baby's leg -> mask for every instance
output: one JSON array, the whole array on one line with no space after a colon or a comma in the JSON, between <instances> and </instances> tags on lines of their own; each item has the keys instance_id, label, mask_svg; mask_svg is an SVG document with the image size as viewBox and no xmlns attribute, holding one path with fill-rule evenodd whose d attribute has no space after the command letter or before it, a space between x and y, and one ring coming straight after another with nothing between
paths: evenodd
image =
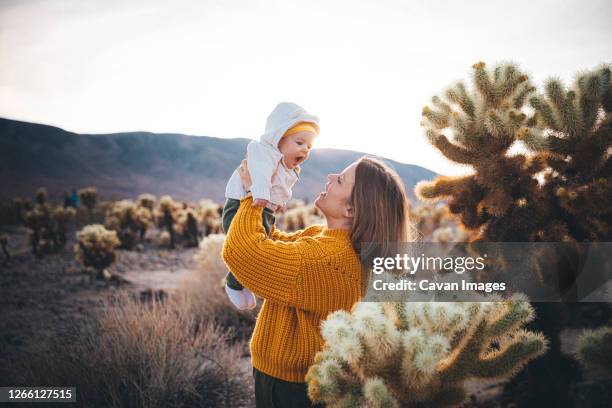
<instances>
[{"instance_id":1,"label":"baby's leg","mask_svg":"<svg viewBox=\"0 0 612 408\"><path fill-rule=\"evenodd\" d=\"M262 216L262 222L267 235L269 236L271 230L273 225L275 224L275 217L274 212L270 209L266 207L263 211Z\"/></svg>"},{"instance_id":2,"label":"baby's leg","mask_svg":"<svg viewBox=\"0 0 612 408\"><path fill-rule=\"evenodd\" d=\"M240 205L240 201L235 199L230 199L228 198L224 206L222 214L222 225L224 233L228 234L227 233L236 214ZM230 270L226 276L226 286L234 290L242 290L243 287L233 274Z\"/></svg>"}]
</instances>

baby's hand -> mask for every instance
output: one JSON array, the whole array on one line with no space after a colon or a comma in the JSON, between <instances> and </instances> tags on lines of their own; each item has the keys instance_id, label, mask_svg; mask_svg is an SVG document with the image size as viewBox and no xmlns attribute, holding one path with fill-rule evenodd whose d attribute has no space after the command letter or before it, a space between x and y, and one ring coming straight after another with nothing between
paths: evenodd
<instances>
[{"instance_id":1,"label":"baby's hand","mask_svg":"<svg viewBox=\"0 0 612 408\"><path fill-rule=\"evenodd\" d=\"M256 207L264 207L268 204L268 200L262 199L255 199L253 202L253 206Z\"/></svg>"}]
</instances>

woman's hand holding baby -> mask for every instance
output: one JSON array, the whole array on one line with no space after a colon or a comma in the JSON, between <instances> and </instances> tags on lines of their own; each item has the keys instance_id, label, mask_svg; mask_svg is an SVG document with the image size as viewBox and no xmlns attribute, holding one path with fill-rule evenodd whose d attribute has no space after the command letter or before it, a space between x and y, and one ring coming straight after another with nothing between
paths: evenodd
<instances>
[{"instance_id":1,"label":"woman's hand holding baby","mask_svg":"<svg viewBox=\"0 0 612 408\"><path fill-rule=\"evenodd\" d=\"M247 159L243 159L238 169L238 172L241 178L243 185L246 190L250 189L252 185L252 181L247 165ZM253 203L253 207L264 207L269 204L268 200L262 199L255 199Z\"/></svg>"}]
</instances>

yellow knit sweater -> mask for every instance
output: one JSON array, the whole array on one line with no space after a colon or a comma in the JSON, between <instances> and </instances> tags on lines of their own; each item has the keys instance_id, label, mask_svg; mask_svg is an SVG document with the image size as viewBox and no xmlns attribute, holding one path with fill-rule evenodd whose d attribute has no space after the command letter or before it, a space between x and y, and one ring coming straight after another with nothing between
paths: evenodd
<instances>
[{"instance_id":1,"label":"yellow knit sweater","mask_svg":"<svg viewBox=\"0 0 612 408\"><path fill-rule=\"evenodd\" d=\"M227 234L222 256L229 268L242 284L264 300L258 316L250 344L253 367L273 377L292 382L304 382L308 367L313 364L315 354L322 349L323 340L320 334L320 325L329 313L340 309L349 310L360 298L360 262L351 245L348 230L328 229L316 225L289 235L273 228L268 239L262 224L262 209L252 207L252 198L248 197L243 200Z\"/></svg>"}]
</instances>

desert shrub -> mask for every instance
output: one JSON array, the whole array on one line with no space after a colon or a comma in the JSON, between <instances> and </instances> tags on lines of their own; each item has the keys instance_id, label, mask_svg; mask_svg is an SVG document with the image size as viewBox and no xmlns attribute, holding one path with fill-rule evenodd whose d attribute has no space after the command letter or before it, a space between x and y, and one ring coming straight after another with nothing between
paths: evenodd
<instances>
[{"instance_id":1,"label":"desert shrub","mask_svg":"<svg viewBox=\"0 0 612 408\"><path fill-rule=\"evenodd\" d=\"M52 252L58 249L59 245L55 231L52 214L52 208L46 204L37 204L35 208L25 214L25 224L29 231L29 240L32 250L32 254L39 255Z\"/></svg>"},{"instance_id":2,"label":"desert shrub","mask_svg":"<svg viewBox=\"0 0 612 408\"><path fill-rule=\"evenodd\" d=\"M612 325L594 330L585 330L579 338L577 345L577 354L580 360L585 364L591 366L596 366L604 368L608 373L612 374Z\"/></svg>"},{"instance_id":3,"label":"desert shrub","mask_svg":"<svg viewBox=\"0 0 612 408\"><path fill-rule=\"evenodd\" d=\"M53 212L52 217L53 220L55 233L57 237L58 242L60 246L64 246L67 241L67 231L70 224L75 222L76 214L76 210L71 207L67 207L57 206Z\"/></svg>"},{"instance_id":4,"label":"desert shrub","mask_svg":"<svg viewBox=\"0 0 612 408\"><path fill-rule=\"evenodd\" d=\"M146 193L138 196L138 205L153 211L156 200L155 196L151 194Z\"/></svg>"},{"instance_id":5,"label":"desert shrub","mask_svg":"<svg viewBox=\"0 0 612 408\"><path fill-rule=\"evenodd\" d=\"M205 199L200 201L197 210L199 220L203 227L203 236L207 236L211 234L217 234L222 233L221 219L222 209L223 207L211 200Z\"/></svg>"},{"instance_id":6,"label":"desert shrub","mask_svg":"<svg viewBox=\"0 0 612 408\"><path fill-rule=\"evenodd\" d=\"M423 108L423 124L429 142L449 160L472 167L472 174L457 177L439 176L432 181L418 183L415 190L420 199L432 201L447 200L450 211L472 234L472 240L490 242L608 242L612 236L610 199L612 190L612 158L610 151L612 140L612 87L609 65L578 74L572 86L568 88L556 78L544 81L543 92L539 92L526 74L513 64L498 65L489 69L482 61L473 65L473 87L468 88L462 81L432 98L431 105ZM578 376L576 363L561 353L559 333L566 323L566 305L550 303L535 304L540 319L534 323L550 340L550 350L545 357L531 364L523 378L509 384L515 388L520 380L530 383L519 404L550 405L570 404L572 384ZM573 288L579 269L580 259L586 255L579 246L569 249L569 245L562 251L526 260L526 267L533 271L534 283L557 282L561 292L569 298L576 296ZM539 392L554 389L560 392ZM502 266L493 272L503 272ZM571 308L581 307L576 302ZM510 390L516 398L516 390Z\"/></svg>"},{"instance_id":7,"label":"desert shrub","mask_svg":"<svg viewBox=\"0 0 612 408\"><path fill-rule=\"evenodd\" d=\"M16 370L16 382L23 385L55 384L77 386L78 405L85 407L143 407L147 408L178 407L236 407L248 404L247 383L251 378L239 367L240 345L228 345L226 333L213 323L197 324L181 302L169 300L162 304L156 300L146 305L123 297L111 303L107 303L91 324L76 326L63 335L35 345L24 362Z\"/></svg>"},{"instance_id":8,"label":"desert shrub","mask_svg":"<svg viewBox=\"0 0 612 408\"><path fill-rule=\"evenodd\" d=\"M37 205L41 206L47 204L47 192L46 188L42 187L36 191L35 196L35 201Z\"/></svg>"},{"instance_id":9,"label":"desert shrub","mask_svg":"<svg viewBox=\"0 0 612 408\"><path fill-rule=\"evenodd\" d=\"M310 398L315 402L325 403L327 407L356 407L360 406L383 407L452 406L460 404L467 396L463 383L470 378L510 377L530 360L544 353L546 349L546 341L542 335L523 330L522 326L533 318L533 309L523 297L516 296L508 301L485 302L393 303L358 303L350 313L343 311L333 312L322 325L322 335L327 345L315 358L315 364L310 367L307 377Z\"/></svg>"},{"instance_id":10,"label":"desert shrub","mask_svg":"<svg viewBox=\"0 0 612 408\"><path fill-rule=\"evenodd\" d=\"M227 298L224 289L225 276L228 270L223 261L221 251L226 235L218 234L211 234L200 241L198 253L196 254L197 266L197 273L194 279L185 283L182 288L182 292L186 298L186 303L194 316L204 320L211 320L225 328L232 329L235 336L240 339L250 337L254 325L257 311L241 311L236 309Z\"/></svg>"},{"instance_id":11,"label":"desert shrub","mask_svg":"<svg viewBox=\"0 0 612 408\"><path fill-rule=\"evenodd\" d=\"M306 228L308 226L315 224L322 224L325 222L323 217L319 210L312 204L306 205L300 200L292 200L277 218L277 225L282 226L283 229L289 231L295 231Z\"/></svg>"},{"instance_id":12,"label":"desert shrub","mask_svg":"<svg viewBox=\"0 0 612 408\"><path fill-rule=\"evenodd\" d=\"M198 245L199 232L196 209L191 208L185 208L180 210L177 217L177 225L176 230L177 234L187 247L197 247Z\"/></svg>"},{"instance_id":13,"label":"desert shrub","mask_svg":"<svg viewBox=\"0 0 612 408\"><path fill-rule=\"evenodd\" d=\"M32 209L31 203L29 201L19 197L16 197L11 200L2 202L0 204L0 225L21 225L25 222L24 218L26 212Z\"/></svg>"},{"instance_id":14,"label":"desert shrub","mask_svg":"<svg viewBox=\"0 0 612 408\"><path fill-rule=\"evenodd\" d=\"M84 267L89 269L98 277L110 278L110 273L107 269L116 261L116 256L115 249L120 243L115 231L110 231L100 224L92 224L85 227L77 233L77 238L78 242L74 247L76 258Z\"/></svg>"},{"instance_id":15,"label":"desert shrub","mask_svg":"<svg viewBox=\"0 0 612 408\"><path fill-rule=\"evenodd\" d=\"M107 213L105 223L106 228L116 231L122 248L127 249L131 249L135 246L139 239L141 228L141 221L139 217L138 209L135 203L129 200L121 200L115 202Z\"/></svg>"},{"instance_id":16,"label":"desert shrub","mask_svg":"<svg viewBox=\"0 0 612 408\"><path fill-rule=\"evenodd\" d=\"M176 244L176 235L175 226L181 206L177 203L168 195L163 195L159 201L159 207L155 212L155 216L158 226L166 231L169 237L169 241L168 246L173 249ZM161 235L159 240L162 240Z\"/></svg>"},{"instance_id":17,"label":"desert shrub","mask_svg":"<svg viewBox=\"0 0 612 408\"><path fill-rule=\"evenodd\" d=\"M422 202L415 206L410 208L410 220L415 229L420 240L426 242L437 242L441 243L456 242L464 242L468 240L470 235L449 211L448 206L444 204L434 204L426 202Z\"/></svg>"},{"instance_id":18,"label":"desert shrub","mask_svg":"<svg viewBox=\"0 0 612 408\"><path fill-rule=\"evenodd\" d=\"M86 208L88 212L89 222L94 222L94 210L96 206L98 199L98 193L96 187L88 187L79 190L78 193L82 205Z\"/></svg>"}]
</instances>

